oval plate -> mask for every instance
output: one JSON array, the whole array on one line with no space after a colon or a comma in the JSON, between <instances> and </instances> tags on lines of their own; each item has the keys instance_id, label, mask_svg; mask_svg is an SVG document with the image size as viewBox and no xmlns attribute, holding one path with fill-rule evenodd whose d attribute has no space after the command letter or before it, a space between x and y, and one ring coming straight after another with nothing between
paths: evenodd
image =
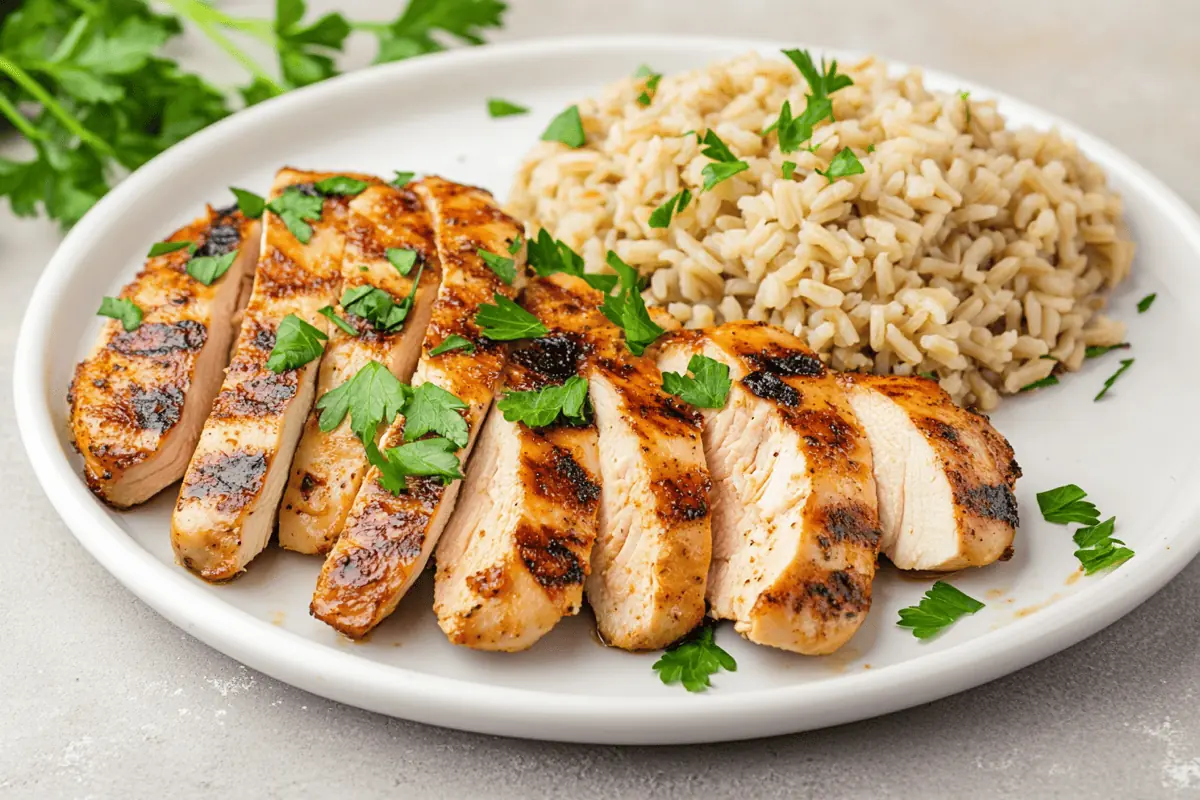
<instances>
[{"instance_id":1,"label":"oval plate","mask_svg":"<svg viewBox=\"0 0 1200 800\"><path fill-rule=\"evenodd\" d=\"M920 642L895 625L898 609L916 603L928 585L885 570L876 583L874 609L853 642L832 657L806 658L750 645L723 624L717 638L738 660L738 672L716 675L713 689L699 696L660 683L651 668L655 654L628 654L598 646L586 614L565 621L531 651L515 655L478 653L449 645L435 624L427 575L397 612L364 643L352 644L308 616L307 607L320 561L271 547L235 583L209 587L173 564L168 532L173 491L130 513L113 513L85 488L67 433L64 398L71 373L98 328L94 310L135 272L149 243L191 218L205 201L225 202L230 184L263 191L280 164L371 172L415 170L492 188L503 199L520 159L556 112L645 63L671 73L754 49L775 53L781 44L713 39L623 38L543 41L458 51L354 73L252 108L197 134L144 166L98 204L66 239L36 286L21 332L15 367L16 407L24 444L43 488L76 537L124 585L185 631L249 666L319 695L398 717L492 734L598 743L687 743L771 735L843 723L923 703L994 679L1073 644L1130 611L1182 569L1200 548L1199 427L1191 423L1200 377L1190 368L1200 317L1184 308L1186 299L1200 297L1200 222L1187 206L1129 158L1055 117L965 81L928 72L932 87L998 99L1011 124L1060 128L1105 168L1125 200L1138 254L1134 277L1112 297L1112 313L1128 321L1136 364L1100 404L1091 399L1117 364L1116 355L1092 361L1058 387L1009 400L995 417L1026 470L1017 490L1024 518L1013 560L955 577L956 585L988 606L932 641ZM1083 485L1138 555L1112 574L1080 578L1069 529L1041 521L1034 494L1069 481ZM505 97L533 108L529 115L491 121L484 110L487 97ZM1136 300L1152 291L1159 294L1151 313L1136 314Z\"/></svg>"}]
</instances>

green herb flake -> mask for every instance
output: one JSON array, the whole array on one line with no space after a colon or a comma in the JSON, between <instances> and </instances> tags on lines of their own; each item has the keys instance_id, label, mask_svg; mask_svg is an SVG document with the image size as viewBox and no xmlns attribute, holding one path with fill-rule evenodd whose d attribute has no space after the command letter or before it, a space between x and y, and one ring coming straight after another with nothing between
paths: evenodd
<instances>
[{"instance_id":1,"label":"green herb flake","mask_svg":"<svg viewBox=\"0 0 1200 800\"><path fill-rule=\"evenodd\" d=\"M1098 401L1105 397L1114 384L1133 364L1135 359L1131 358L1129 359L1121 359L1119 367L1114 374L1109 377L1104 383L1103 387L1093 400Z\"/></svg>"},{"instance_id":2,"label":"green herb flake","mask_svg":"<svg viewBox=\"0 0 1200 800\"><path fill-rule=\"evenodd\" d=\"M289 314L283 318L277 329L275 343L266 363L267 367L277 374L301 367L321 357L324 348L322 342L329 338L324 332L293 314Z\"/></svg>"},{"instance_id":3,"label":"green herb flake","mask_svg":"<svg viewBox=\"0 0 1200 800\"><path fill-rule=\"evenodd\" d=\"M1099 521L1099 512L1094 504L1085 500L1087 493L1075 484L1068 484L1038 493L1036 497L1040 511L1046 521L1057 524L1081 523L1087 525L1096 525Z\"/></svg>"},{"instance_id":4,"label":"green herb flake","mask_svg":"<svg viewBox=\"0 0 1200 800\"><path fill-rule=\"evenodd\" d=\"M973 614L984 608L985 604L967 595L949 584L938 580L926 593L917 606L911 606L900 610L897 626L911 629L914 636L919 639L931 638L964 616Z\"/></svg>"},{"instance_id":5,"label":"green herb flake","mask_svg":"<svg viewBox=\"0 0 1200 800\"><path fill-rule=\"evenodd\" d=\"M685 209L692 199L690 191L685 188L669 198L650 215L648 223L649 227L659 229L668 228L673 215L681 213Z\"/></svg>"},{"instance_id":6,"label":"green herb flake","mask_svg":"<svg viewBox=\"0 0 1200 800\"><path fill-rule=\"evenodd\" d=\"M1123 349L1128 349L1132 346L1128 342L1111 345L1099 345L1086 347L1085 352L1085 358L1092 359L1100 357L1114 350Z\"/></svg>"},{"instance_id":7,"label":"green herb flake","mask_svg":"<svg viewBox=\"0 0 1200 800\"><path fill-rule=\"evenodd\" d=\"M1116 567L1133 557L1135 553L1120 540L1113 537L1116 517L1111 517L1102 523L1078 529L1073 536L1073 540L1079 548L1074 554L1083 568L1086 575L1091 575L1097 572Z\"/></svg>"},{"instance_id":8,"label":"green herb flake","mask_svg":"<svg viewBox=\"0 0 1200 800\"><path fill-rule=\"evenodd\" d=\"M655 72L648 65L641 65L634 74L635 79L644 79L643 89L636 98L637 103L644 107L650 105L656 92L663 75Z\"/></svg>"},{"instance_id":9,"label":"green herb flake","mask_svg":"<svg viewBox=\"0 0 1200 800\"><path fill-rule=\"evenodd\" d=\"M786 180L792 180L796 169L798 165L792 161L784 161L781 166L781 175Z\"/></svg>"},{"instance_id":10,"label":"green herb flake","mask_svg":"<svg viewBox=\"0 0 1200 800\"><path fill-rule=\"evenodd\" d=\"M1138 314L1144 313L1150 309L1157 297L1157 293L1151 293L1140 300L1137 305Z\"/></svg>"},{"instance_id":11,"label":"green herb flake","mask_svg":"<svg viewBox=\"0 0 1200 800\"><path fill-rule=\"evenodd\" d=\"M963 90L965 91L960 91L958 95L963 104L966 125L970 125L972 119L971 112L971 108L969 100L970 95L970 91Z\"/></svg>"},{"instance_id":12,"label":"green herb flake","mask_svg":"<svg viewBox=\"0 0 1200 800\"><path fill-rule=\"evenodd\" d=\"M852 150L848 147L843 147L832 160L828 169L824 171L817 168L816 172L826 177L831 184L837 179L859 174L863 174L865 170L862 164Z\"/></svg>"},{"instance_id":13,"label":"green herb flake","mask_svg":"<svg viewBox=\"0 0 1200 800\"><path fill-rule=\"evenodd\" d=\"M618 274L618 292L614 295L606 295L604 302L599 308L606 318L623 330L626 344L630 352L638 356L665 331L651 319L640 292L640 283L637 271L619 258L615 252L609 251L606 259L609 266Z\"/></svg>"},{"instance_id":14,"label":"green herb flake","mask_svg":"<svg viewBox=\"0 0 1200 800\"><path fill-rule=\"evenodd\" d=\"M704 179L703 191L709 191L718 184L743 171L749 169L749 164L738 159L713 130L709 129L699 141L702 145L701 154L711 159L715 162L704 167L701 174Z\"/></svg>"},{"instance_id":15,"label":"green herb flake","mask_svg":"<svg viewBox=\"0 0 1200 800\"><path fill-rule=\"evenodd\" d=\"M234 194L239 209L244 217L252 219L260 218L266 206L266 200L261 196L246 190L234 187L230 187L230 191Z\"/></svg>"},{"instance_id":16,"label":"green herb flake","mask_svg":"<svg viewBox=\"0 0 1200 800\"><path fill-rule=\"evenodd\" d=\"M356 196L365 190L369 184L365 181L342 175L338 175L323 179L314 183L314 188L323 195L330 196Z\"/></svg>"},{"instance_id":17,"label":"green herb flake","mask_svg":"<svg viewBox=\"0 0 1200 800\"><path fill-rule=\"evenodd\" d=\"M387 248L385 251L386 258L401 275L406 276L410 273L417 260L419 254L416 250L399 248Z\"/></svg>"},{"instance_id":18,"label":"green herb flake","mask_svg":"<svg viewBox=\"0 0 1200 800\"><path fill-rule=\"evenodd\" d=\"M498 277L507 285L512 285L517 275L514 259L492 253L481 248L477 250L477 254Z\"/></svg>"},{"instance_id":19,"label":"green herb flake","mask_svg":"<svg viewBox=\"0 0 1200 800\"><path fill-rule=\"evenodd\" d=\"M494 293L495 304L481 304L475 317L475 324L479 326L484 336L495 341L510 341L529 338L538 338L546 335L549 331L535 316L523 309L510 299L498 293Z\"/></svg>"},{"instance_id":20,"label":"green herb flake","mask_svg":"<svg viewBox=\"0 0 1200 800\"><path fill-rule=\"evenodd\" d=\"M853 85L853 80L848 76L837 72L837 61L833 60L828 67L822 57L820 69L817 68L808 51L798 49L782 50L784 55L788 57L799 70L809 86L811 96L816 99L826 98L843 88Z\"/></svg>"},{"instance_id":21,"label":"green herb flake","mask_svg":"<svg viewBox=\"0 0 1200 800\"><path fill-rule=\"evenodd\" d=\"M446 483L462 478L461 465L457 453L458 449L454 443L444 438L434 437L401 445L381 453L374 443L367 447L368 460L379 470L379 484L386 490L397 495L407 490L407 477L439 477Z\"/></svg>"},{"instance_id":22,"label":"green herb flake","mask_svg":"<svg viewBox=\"0 0 1200 800\"><path fill-rule=\"evenodd\" d=\"M578 148L585 144L586 138L578 106L572 105L553 119L540 138L545 141L556 141L573 148Z\"/></svg>"},{"instance_id":23,"label":"green herb flake","mask_svg":"<svg viewBox=\"0 0 1200 800\"><path fill-rule=\"evenodd\" d=\"M469 439L468 423L459 412L468 408L467 404L455 395L427 381L415 387L404 409L405 420L404 431L404 441L409 442L414 441L431 432L443 437L460 448L465 447Z\"/></svg>"},{"instance_id":24,"label":"green herb flake","mask_svg":"<svg viewBox=\"0 0 1200 800\"><path fill-rule=\"evenodd\" d=\"M489 98L487 101L487 110L490 117L495 118L501 118L511 116L529 114L529 108L517 104L510 101L498 98Z\"/></svg>"},{"instance_id":25,"label":"green herb flake","mask_svg":"<svg viewBox=\"0 0 1200 800\"><path fill-rule=\"evenodd\" d=\"M562 241L553 239L545 229L541 229L536 237L528 241L527 256L528 264L540 278L557 273L563 273L581 278L593 288L606 293L610 292L617 284L618 278L614 275L586 273L584 260Z\"/></svg>"},{"instance_id":26,"label":"green herb flake","mask_svg":"<svg viewBox=\"0 0 1200 800\"><path fill-rule=\"evenodd\" d=\"M691 357L687 369L691 376L670 372L663 373L663 390L671 394L678 396L686 402L698 408L724 408L731 385L729 366L703 355L697 354Z\"/></svg>"},{"instance_id":27,"label":"green herb flake","mask_svg":"<svg viewBox=\"0 0 1200 800\"><path fill-rule=\"evenodd\" d=\"M187 264L185 272L201 283L207 286L212 284L226 273L240 252L236 249L223 255L195 257L191 258Z\"/></svg>"},{"instance_id":28,"label":"green herb flake","mask_svg":"<svg viewBox=\"0 0 1200 800\"><path fill-rule=\"evenodd\" d=\"M125 332L131 332L140 327L143 317L143 312L137 305L127 298L119 298L104 296L96 315L112 318L120 321Z\"/></svg>"},{"instance_id":29,"label":"green herb flake","mask_svg":"<svg viewBox=\"0 0 1200 800\"><path fill-rule=\"evenodd\" d=\"M403 411L412 390L402 383L380 362L372 360L367 363L346 382L324 394L315 404L320 413L318 423L321 431L330 432L337 428L349 414L350 429L366 447L373 447L381 425L388 425Z\"/></svg>"},{"instance_id":30,"label":"green herb flake","mask_svg":"<svg viewBox=\"0 0 1200 800\"><path fill-rule=\"evenodd\" d=\"M1042 379L1033 382L1021 388L1019 392L1026 392L1058 385L1060 382L1058 377L1054 375L1050 375Z\"/></svg>"},{"instance_id":31,"label":"green herb flake","mask_svg":"<svg viewBox=\"0 0 1200 800\"><path fill-rule=\"evenodd\" d=\"M329 305L327 305L317 311L328 319L337 327L345 333L351 336L358 337L360 333L357 328L352 325L342 317L338 316L334 308Z\"/></svg>"},{"instance_id":32,"label":"green herb flake","mask_svg":"<svg viewBox=\"0 0 1200 800\"><path fill-rule=\"evenodd\" d=\"M433 356L437 356L452 351L461 349L469 353L473 353L476 349L474 344L469 340L456 334L451 334L444 339L441 343L428 352Z\"/></svg>"},{"instance_id":33,"label":"green herb flake","mask_svg":"<svg viewBox=\"0 0 1200 800\"><path fill-rule=\"evenodd\" d=\"M179 251L186 248L194 251L196 247L195 242L185 241L167 241L157 242L152 245L148 252L147 257L155 257Z\"/></svg>"},{"instance_id":34,"label":"green herb flake","mask_svg":"<svg viewBox=\"0 0 1200 800\"><path fill-rule=\"evenodd\" d=\"M683 641L669 648L652 666L664 684L669 685L680 683L688 692L702 692L711 687L710 677L723 669L730 672L737 671L736 661L730 654L715 643L712 623L703 623L699 629Z\"/></svg>"},{"instance_id":35,"label":"green herb flake","mask_svg":"<svg viewBox=\"0 0 1200 800\"><path fill-rule=\"evenodd\" d=\"M320 220L323 206L322 197L306 195L295 186L289 186L277 197L267 203L265 207L277 215L300 244L309 244L313 232L309 222Z\"/></svg>"},{"instance_id":36,"label":"green herb flake","mask_svg":"<svg viewBox=\"0 0 1200 800\"><path fill-rule=\"evenodd\" d=\"M392 186L396 188L402 188L412 181L415 176L415 173L410 171L395 171L395 176L391 183Z\"/></svg>"},{"instance_id":37,"label":"green herb flake","mask_svg":"<svg viewBox=\"0 0 1200 800\"><path fill-rule=\"evenodd\" d=\"M497 407L508 422L520 422L531 428L546 427L561 419L568 424L581 425L590 421L587 406L588 385L587 380L577 376L571 376L562 385L548 386L538 390L509 392L498 402Z\"/></svg>"},{"instance_id":38,"label":"green herb flake","mask_svg":"<svg viewBox=\"0 0 1200 800\"><path fill-rule=\"evenodd\" d=\"M508 254L514 256L521 250L525 243L524 236L520 233L518 233L507 249Z\"/></svg>"}]
</instances>

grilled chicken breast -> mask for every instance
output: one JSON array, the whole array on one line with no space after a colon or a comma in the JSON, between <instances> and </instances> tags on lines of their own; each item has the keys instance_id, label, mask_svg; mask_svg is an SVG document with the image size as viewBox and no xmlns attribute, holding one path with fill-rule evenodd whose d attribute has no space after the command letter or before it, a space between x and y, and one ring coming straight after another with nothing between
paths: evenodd
<instances>
[{"instance_id":1,"label":"grilled chicken breast","mask_svg":"<svg viewBox=\"0 0 1200 800\"><path fill-rule=\"evenodd\" d=\"M209 207L203 215L170 236L168 241L194 243L194 257L236 255L227 271L208 286L188 274L185 267L193 255L187 248L148 258L142 271L119 294L143 310L142 325L127 333L118 320L107 321L90 355L77 366L68 396L70 426L76 447L83 457L86 482L93 492L112 506L124 508L144 502L183 476L226 366L235 327L231 320L245 295L241 290L259 251L259 222L245 218L235 207L218 210Z\"/></svg>"},{"instance_id":2,"label":"grilled chicken breast","mask_svg":"<svg viewBox=\"0 0 1200 800\"><path fill-rule=\"evenodd\" d=\"M521 232L521 226L501 212L488 192L429 177L416 188L432 214L443 274L413 382L414 386L428 381L460 398L469 406L463 413L469 429L469 443L457 453L465 464L491 402L506 359L503 345L483 337L474 321L479 306L492 302L495 293L514 298L519 287L505 284L477 253L482 250L504 255ZM351 638L360 638L391 613L423 569L455 505L462 481L443 484L440 478L408 478L408 490L394 496L378 482L378 471L373 466L364 478L340 536L323 565L311 605L311 613ZM453 334L464 337L475 345L473 351L454 349L435 356L429 353ZM379 442L381 450L401 445L405 421L398 417ZM518 253L517 267L523 263L523 254Z\"/></svg>"},{"instance_id":3,"label":"grilled chicken breast","mask_svg":"<svg viewBox=\"0 0 1200 800\"><path fill-rule=\"evenodd\" d=\"M342 292L366 284L389 293L398 304L411 294L414 281L420 279L407 318L398 330L388 333L376 331L369 322L349 314L339 305L335 310L360 332L355 337L334 326L330 330L330 339L319 368L317 398L345 383L372 359L384 365L401 381L408 382L416 366L440 277L440 267L429 213L411 186L400 188L381 184L367 189L351 201L342 266ZM296 452L279 517L279 545L302 553L327 553L334 543L369 465L363 447L350 428L349 415L334 431L322 432L319 426L320 411L313 407ZM416 251L416 260L404 276L387 260L388 249Z\"/></svg>"},{"instance_id":4,"label":"grilled chicken breast","mask_svg":"<svg viewBox=\"0 0 1200 800\"><path fill-rule=\"evenodd\" d=\"M702 409L704 450L713 481L713 558L706 589L712 617L734 620L736 630L751 641L804 654L825 654L835 651L854 634L868 611L880 535L870 448L853 410L834 378L799 340L776 327L755 323L732 323L710 330L672 333L662 346L659 363L663 371L685 373L691 356L698 353L728 365L733 385L723 409Z\"/></svg>"},{"instance_id":5,"label":"grilled chicken breast","mask_svg":"<svg viewBox=\"0 0 1200 800\"><path fill-rule=\"evenodd\" d=\"M291 313L324 331L329 327L317 310L338 300L349 197L337 195L324 198L320 219L311 223L312 233L308 244L299 242L277 214L265 212L262 251L256 267L254 285L241 325L229 368L186 473L172 520L172 542L179 562L208 581L233 579L265 546L272 531L292 456L311 406L319 359L277 374L266 366L280 322ZM286 168L278 173L270 195L277 198L288 187L299 186L304 193L316 193L313 183L335 174L304 172ZM370 182L379 182L364 176L352 176Z\"/></svg>"},{"instance_id":6,"label":"grilled chicken breast","mask_svg":"<svg viewBox=\"0 0 1200 800\"><path fill-rule=\"evenodd\" d=\"M985 565L1009 556L1019 513L1012 489L1021 472L1010 446L983 416L958 407L935 381L917 377L880 376L845 373L838 378L866 432L872 451L882 531L882 552L900 569L949 570Z\"/></svg>"},{"instance_id":7,"label":"grilled chicken breast","mask_svg":"<svg viewBox=\"0 0 1200 800\"><path fill-rule=\"evenodd\" d=\"M434 608L440 625L451 642L479 649L513 651L530 647L564 616L578 613L596 530L600 494L596 426L561 422L537 429L506 420L500 408L492 409L472 457L455 511L438 545ZM523 291L523 306L548 326L548 336L519 343L510 354L501 391L535 391L560 384L578 374L586 348L581 337L557 328L556 291L539 278Z\"/></svg>"}]
</instances>

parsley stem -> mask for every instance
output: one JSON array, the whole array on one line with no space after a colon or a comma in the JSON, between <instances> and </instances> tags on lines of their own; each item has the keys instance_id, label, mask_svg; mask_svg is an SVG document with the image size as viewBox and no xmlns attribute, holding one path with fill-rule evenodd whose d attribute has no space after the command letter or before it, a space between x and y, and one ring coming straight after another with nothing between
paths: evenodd
<instances>
[{"instance_id":1,"label":"parsley stem","mask_svg":"<svg viewBox=\"0 0 1200 800\"><path fill-rule=\"evenodd\" d=\"M351 29L356 31L376 33L383 33L389 31L391 27L390 23L382 22L354 21L350 23Z\"/></svg>"},{"instance_id":2,"label":"parsley stem","mask_svg":"<svg viewBox=\"0 0 1200 800\"><path fill-rule=\"evenodd\" d=\"M8 119L15 129L30 141L45 139L45 134L26 119L15 105L11 103L6 96L0 93L0 115Z\"/></svg>"},{"instance_id":3,"label":"parsley stem","mask_svg":"<svg viewBox=\"0 0 1200 800\"><path fill-rule=\"evenodd\" d=\"M198 0L164 0L168 5L179 14L189 19L212 41L243 67L249 73L269 88L276 95L284 93L285 89L254 60L232 42L214 23L223 24L227 18Z\"/></svg>"},{"instance_id":4,"label":"parsley stem","mask_svg":"<svg viewBox=\"0 0 1200 800\"><path fill-rule=\"evenodd\" d=\"M23 69L5 56L0 55L0 73L6 75L38 102L70 132L99 153L110 157L115 155L110 145L87 129L33 78Z\"/></svg>"}]
</instances>

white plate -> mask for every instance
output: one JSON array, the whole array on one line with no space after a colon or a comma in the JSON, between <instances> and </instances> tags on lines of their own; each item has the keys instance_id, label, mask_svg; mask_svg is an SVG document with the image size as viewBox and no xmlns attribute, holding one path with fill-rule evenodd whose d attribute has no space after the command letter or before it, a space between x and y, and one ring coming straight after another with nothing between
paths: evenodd
<instances>
[{"instance_id":1,"label":"white plate","mask_svg":"<svg viewBox=\"0 0 1200 800\"><path fill-rule=\"evenodd\" d=\"M816 728L889 712L976 686L1071 645L1128 612L1180 571L1200 548L1199 437L1193 407L1200 385L1193 363L1198 320L1184 305L1200 296L1200 220L1156 179L1105 144L1046 113L955 78L928 73L932 86L999 98L1011 124L1062 128L1105 168L1125 200L1139 250L1133 278L1113 298L1114 313L1128 321L1137 362L1102 404L1091 399L1118 361L1116 355L1092 362L1057 388L1008 401L994 420L1011 441L1026 472L1018 487L1023 519L1014 560L956 577L953 581L988 607L924 644L896 626L897 609L915 603L928 585L885 572L876 583L874 607L865 626L842 652L826 658L804 658L750 645L722 625L717 638L737 659L739 670L715 676L715 688L700 696L662 685L650 668L656 655L632 655L598 646L587 615L567 620L529 652L515 655L477 653L449 645L435 625L427 577L365 644L351 644L308 616L307 608L319 561L271 547L232 585L209 587L173 564L167 532L173 492L131 513L110 512L86 490L66 432L64 397L72 368L97 329L94 308L133 274L149 243L191 218L204 201L226 202L229 184L264 190L279 164L383 173L408 168L490 187L503 198L519 160L555 112L644 63L673 72L749 50L776 51L770 43L707 39L625 38L529 42L449 53L352 74L253 108L194 136L148 164L112 192L71 232L39 281L22 328L15 368L16 406L25 446L46 493L81 543L126 586L178 626L247 665L317 694L398 717L488 733L602 743L678 743L735 739ZM1069 529L1041 521L1034 494L1068 481L1085 487L1138 555L1112 574L1078 579ZM529 116L490 120L484 104L493 95L532 106ZM1135 301L1152 290L1160 295L1150 314L1137 315Z\"/></svg>"}]
</instances>

